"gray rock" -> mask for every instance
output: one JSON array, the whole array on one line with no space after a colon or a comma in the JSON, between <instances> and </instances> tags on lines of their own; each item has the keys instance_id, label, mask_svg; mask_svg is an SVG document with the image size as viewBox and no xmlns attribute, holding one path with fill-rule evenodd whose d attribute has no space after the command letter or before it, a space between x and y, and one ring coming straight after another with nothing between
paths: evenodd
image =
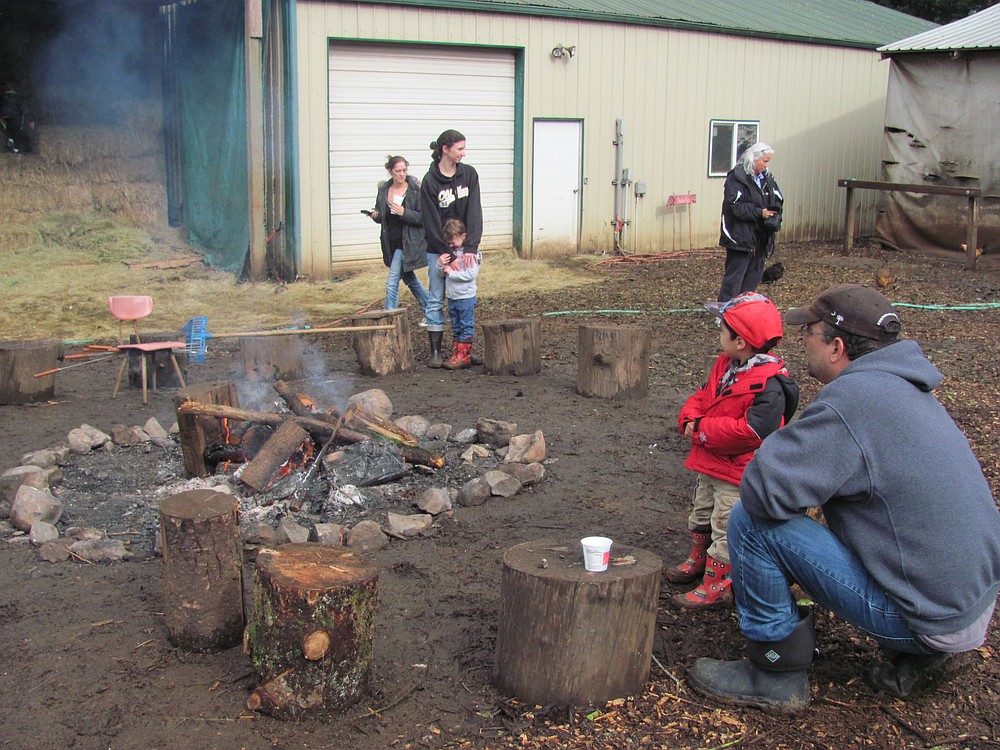
<instances>
[{"instance_id":1,"label":"gray rock","mask_svg":"<svg viewBox=\"0 0 1000 750\"><path fill-rule=\"evenodd\" d=\"M73 540L65 538L60 538L43 543L39 550L39 556L45 561L54 563L67 561L70 557L69 547L73 544Z\"/></svg>"},{"instance_id":2,"label":"gray rock","mask_svg":"<svg viewBox=\"0 0 1000 750\"><path fill-rule=\"evenodd\" d=\"M11 504L6 501L0 500L0 521L6 522L6 521L10 516L10 510Z\"/></svg>"},{"instance_id":3,"label":"gray rock","mask_svg":"<svg viewBox=\"0 0 1000 750\"><path fill-rule=\"evenodd\" d=\"M0 500L12 503L20 487L27 486L43 490L48 488L48 483L44 469L36 465L23 465L6 470L0 477Z\"/></svg>"},{"instance_id":4,"label":"gray rock","mask_svg":"<svg viewBox=\"0 0 1000 750\"><path fill-rule=\"evenodd\" d=\"M60 535L58 529L52 524L40 521L33 524L29 532L29 538L32 544L36 546L41 546L46 543L58 539Z\"/></svg>"},{"instance_id":5,"label":"gray rock","mask_svg":"<svg viewBox=\"0 0 1000 750\"><path fill-rule=\"evenodd\" d=\"M82 527L74 526L65 528L63 536L75 541L88 540L98 540L107 538L107 532L103 530L90 527Z\"/></svg>"},{"instance_id":6,"label":"gray rock","mask_svg":"<svg viewBox=\"0 0 1000 750\"><path fill-rule=\"evenodd\" d=\"M491 454L491 450L486 446L478 444L472 444L462 453L461 458L465 463L473 463L476 458L488 458Z\"/></svg>"},{"instance_id":7,"label":"gray rock","mask_svg":"<svg viewBox=\"0 0 1000 750\"><path fill-rule=\"evenodd\" d=\"M51 449L42 449L22 455L21 462L22 465L33 465L45 469L56 465L57 459L56 452Z\"/></svg>"},{"instance_id":8,"label":"gray rock","mask_svg":"<svg viewBox=\"0 0 1000 750\"><path fill-rule=\"evenodd\" d=\"M274 527L267 523L260 522L247 529L244 533L244 541L249 544L258 545L272 548L278 546L278 535Z\"/></svg>"},{"instance_id":9,"label":"gray rock","mask_svg":"<svg viewBox=\"0 0 1000 750\"><path fill-rule=\"evenodd\" d=\"M67 438L70 453L77 455L85 455L91 452L93 445L91 438L85 432L78 428L75 428L68 433Z\"/></svg>"},{"instance_id":10,"label":"gray rock","mask_svg":"<svg viewBox=\"0 0 1000 750\"><path fill-rule=\"evenodd\" d=\"M156 418L152 417L143 425L142 430L151 438L168 438L169 436L168 432L163 428Z\"/></svg>"},{"instance_id":11,"label":"gray rock","mask_svg":"<svg viewBox=\"0 0 1000 750\"><path fill-rule=\"evenodd\" d=\"M526 464L520 463L507 463L499 465L498 470L508 473L516 478L525 486L531 485L540 481L545 477L545 468L543 464L535 462Z\"/></svg>"},{"instance_id":12,"label":"gray rock","mask_svg":"<svg viewBox=\"0 0 1000 750\"><path fill-rule=\"evenodd\" d=\"M115 562L131 557L124 543L116 539L101 539L99 540L84 540L76 541L69 547L69 551L86 561L95 563L102 562Z\"/></svg>"},{"instance_id":13,"label":"gray rock","mask_svg":"<svg viewBox=\"0 0 1000 750\"><path fill-rule=\"evenodd\" d=\"M495 448L500 448L508 445L510 439L517 429L516 424L498 420L482 418L477 421L477 441Z\"/></svg>"},{"instance_id":14,"label":"gray rock","mask_svg":"<svg viewBox=\"0 0 1000 750\"><path fill-rule=\"evenodd\" d=\"M488 500L491 495L491 489L489 484L484 477L476 477L463 485L458 491L457 502L463 506L469 507L482 505Z\"/></svg>"},{"instance_id":15,"label":"gray rock","mask_svg":"<svg viewBox=\"0 0 1000 750\"><path fill-rule=\"evenodd\" d=\"M106 433L88 424L84 423L78 428L85 433L91 440L92 448L100 448L111 442L111 437Z\"/></svg>"},{"instance_id":16,"label":"gray rock","mask_svg":"<svg viewBox=\"0 0 1000 750\"><path fill-rule=\"evenodd\" d=\"M532 434L520 435L511 438L508 452L504 458L505 462L533 463L543 461L546 456L546 447L543 433L539 430Z\"/></svg>"},{"instance_id":17,"label":"gray rock","mask_svg":"<svg viewBox=\"0 0 1000 750\"><path fill-rule=\"evenodd\" d=\"M55 524L61 516L63 509L63 504L46 491L22 485L18 490L14 500L11 505L10 516L11 523L21 531L29 531L32 525L40 521Z\"/></svg>"},{"instance_id":18,"label":"gray rock","mask_svg":"<svg viewBox=\"0 0 1000 750\"><path fill-rule=\"evenodd\" d=\"M477 438L477 431L472 428L465 428L449 436L449 441L461 444L471 444L475 442Z\"/></svg>"},{"instance_id":19,"label":"gray rock","mask_svg":"<svg viewBox=\"0 0 1000 750\"><path fill-rule=\"evenodd\" d=\"M391 401L385 393L379 389L371 389L352 395L348 400L348 404L354 403L366 410L387 419L392 415L394 408Z\"/></svg>"},{"instance_id":20,"label":"gray rock","mask_svg":"<svg viewBox=\"0 0 1000 750\"><path fill-rule=\"evenodd\" d=\"M111 439L114 444L120 446L127 446L136 445L149 441L149 435L143 430L136 426L127 426L123 424L114 424L111 428Z\"/></svg>"},{"instance_id":21,"label":"gray rock","mask_svg":"<svg viewBox=\"0 0 1000 750\"><path fill-rule=\"evenodd\" d=\"M51 447L51 449L56 457L56 464L62 466L68 463L72 454L69 445L66 443L59 443Z\"/></svg>"},{"instance_id":22,"label":"gray rock","mask_svg":"<svg viewBox=\"0 0 1000 750\"><path fill-rule=\"evenodd\" d=\"M346 527L340 524L334 523L316 523L313 528L313 533L314 539L317 543L329 546L343 546L346 532Z\"/></svg>"},{"instance_id":23,"label":"gray rock","mask_svg":"<svg viewBox=\"0 0 1000 750\"><path fill-rule=\"evenodd\" d=\"M57 465L45 469L45 478L49 487L63 483L65 477L61 468Z\"/></svg>"},{"instance_id":24,"label":"gray rock","mask_svg":"<svg viewBox=\"0 0 1000 750\"><path fill-rule=\"evenodd\" d=\"M518 493L522 486L521 482L514 476L505 472L496 470L486 471L484 478L490 486L492 496L507 497L511 497Z\"/></svg>"},{"instance_id":25,"label":"gray rock","mask_svg":"<svg viewBox=\"0 0 1000 750\"><path fill-rule=\"evenodd\" d=\"M363 552L377 551L383 549L389 545L389 539L382 531L378 523L370 520L362 520L349 531L347 538L347 547Z\"/></svg>"},{"instance_id":26,"label":"gray rock","mask_svg":"<svg viewBox=\"0 0 1000 750\"><path fill-rule=\"evenodd\" d=\"M428 440L439 440L444 441L448 439L452 429L451 425L444 423L436 423L431 425L430 425L424 435L424 438Z\"/></svg>"},{"instance_id":27,"label":"gray rock","mask_svg":"<svg viewBox=\"0 0 1000 750\"><path fill-rule=\"evenodd\" d=\"M291 517L286 516L280 521L276 530L279 544L288 543L303 543L309 540L310 529L295 522Z\"/></svg>"},{"instance_id":28,"label":"gray rock","mask_svg":"<svg viewBox=\"0 0 1000 750\"><path fill-rule=\"evenodd\" d=\"M416 502L418 508L428 514L435 515L451 510L453 506L449 491L443 488L429 488L419 495Z\"/></svg>"},{"instance_id":29,"label":"gray rock","mask_svg":"<svg viewBox=\"0 0 1000 750\"><path fill-rule=\"evenodd\" d=\"M395 424L415 437L420 438L425 436L430 424L429 420L419 415L407 415L395 420Z\"/></svg>"},{"instance_id":30,"label":"gray rock","mask_svg":"<svg viewBox=\"0 0 1000 750\"><path fill-rule=\"evenodd\" d=\"M428 514L403 515L389 512L387 514L387 523L390 531L406 537L411 537L416 536L430 527L433 521L433 517Z\"/></svg>"}]
</instances>

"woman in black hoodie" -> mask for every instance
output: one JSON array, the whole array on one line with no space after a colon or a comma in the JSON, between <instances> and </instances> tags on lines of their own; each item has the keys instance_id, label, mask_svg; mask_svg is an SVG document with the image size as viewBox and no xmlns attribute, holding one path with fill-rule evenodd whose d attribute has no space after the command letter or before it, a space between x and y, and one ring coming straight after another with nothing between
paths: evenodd
<instances>
[{"instance_id":1,"label":"woman in black hoodie","mask_svg":"<svg viewBox=\"0 0 1000 750\"><path fill-rule=\"evenodd\" d=\"M425 310L431 352L430 367L439 368L443 366L442 346L445 318L445 278L437 261L439 255L449 252L449 247L443 236L442 227L445 221L452 218L460 219L467 227L466 252L474 253L478 250L483 231L482 208L478 175L475 169L463 162L467 140L458 130L444 130L430 146L433 161L422 182L421 189L424 228L427 240L428 268L428 302Z\"/></svg>"}]
</instances>

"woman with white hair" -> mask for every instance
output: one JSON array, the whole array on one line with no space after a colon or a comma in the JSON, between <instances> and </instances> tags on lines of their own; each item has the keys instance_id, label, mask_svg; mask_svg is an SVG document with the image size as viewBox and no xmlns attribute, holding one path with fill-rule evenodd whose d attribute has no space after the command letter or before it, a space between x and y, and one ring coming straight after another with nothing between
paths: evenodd
<instances>
[{"instance_id":1,"label":"woman with white hair","mask_svg":"<svg viewBox=\"0 0 1000 750\"><path fill-rule=\"evenodd\" d=\"M783 197L777 184L767 168L775 151L768 144L757 142L744 151L739 162L728 174L725 181L721 225L720 243L726 250L724 274L718 297L718 302L726 302L743 292L755 291L761 280L765 261L774 251L774 234L780 229Z\"/></svg>"}]
</instances>

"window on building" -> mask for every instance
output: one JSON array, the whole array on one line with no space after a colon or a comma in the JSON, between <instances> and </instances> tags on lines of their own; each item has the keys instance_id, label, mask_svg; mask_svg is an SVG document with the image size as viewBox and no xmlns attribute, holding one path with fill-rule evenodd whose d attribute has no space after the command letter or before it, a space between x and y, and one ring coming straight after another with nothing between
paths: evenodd
<instances>
[{"instance_id":1,"label":"window on building","mask_svg":"<svg viewBox=\"0 0 1000 750\"><path fill-rule=\"evenodd\" d=\"M724 177L735 164L740 154L759 140L759 121L717 120L712 119L710 125L709 177Z\"/></svg>"}]
</instances>

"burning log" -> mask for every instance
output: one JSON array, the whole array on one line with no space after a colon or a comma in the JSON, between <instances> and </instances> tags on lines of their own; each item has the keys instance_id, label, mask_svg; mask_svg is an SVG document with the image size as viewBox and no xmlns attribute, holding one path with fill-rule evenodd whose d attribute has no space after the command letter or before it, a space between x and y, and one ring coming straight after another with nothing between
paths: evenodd
<instances>
[{"instance_id":1,"label":"burning log","mask_svg":"<svg viewBox=\"0 0 1000 750\"><path fill-rule=\"evenodd\" d=\"M199 403L188 401L177 407L178 418L182 415L207 416L279 426L286 420L291 420L307 431L316 439L321 441L329 438L334 429L334 424L323 419L301 417L275 413L260 412L220 405ZM436 468L441 468L444 464L444 458L422 448L404 445L399 445L399 452L408 463ZM370 435L360 433L345 427L338 430L338 439L346 443L354 443L369 439Z\"/></svg>"},{"instance_id":2,"label":"burning log","mask_svg":"<svg viewBox=\"0 0 1000 750\"><path fill-rule=\"evenodd\" d=\"M235 383L231 381L222 381L194 385L181 389L174 397L180 438L185 468L188 475L194 477L209 477L212 472L206 463L205 451L208 446L227 442L225 434L225 426L218 418L209 418L188 412L182 413L180 407L183 403L194 402L238 407L239 401Z\"/></svg>"},{"instance_id":3,"label":"burning log","mask_svg":"<svg viewBox=\"0 0 1000 750\"><path fill-rule=\"evenodd\" d=\"M307 453L311 455L313 451L309 433L297 424L286 420L278 428L244 468L240 476L240 480L255 490L260 491L270 484L280 467L290 461L296 452L303 450L303 444L308 443Z\"/></svg>"},{"instance_id":4,"label":"burning log","mask_svg":"<svg viewBox=\"0 0 1000 750\"><path fill-rule=\"evenodd\" d=\"M577 392L582 395L617 400L644 398L648 392L649 357L651 346L651 329L645 326L611 325L581 325L579 329Z\"/></svg>"},{"instance_id":5,"label":"burning log","mask_svg":"<svg viewBox=\"0 0 1000 750\"><path fill-rule=\"evenodd\" d=\"M254 591L255 608L243 640L257 686L247 699L247 707L283 719L301 719L318 712L343 709L357 702L369 687L378 589L378 568L370 559L345 549L304 542L260 551L255 568Z\"/></svg>"},{"instance_id":6,"label":"burning log","mask_svg":"<svg viewBox=\"0 0 1000 750\"><path fill-rule=\"evenodd\" d=\"M214 651L226 649L238 643L245 623L242 565L242 546L238 518L238 502L233 496L211 490L193 490L169 496L160 505L163 560L165 619L170 641L175 645L192 651Z\"/></svg>"}]
</instances>

